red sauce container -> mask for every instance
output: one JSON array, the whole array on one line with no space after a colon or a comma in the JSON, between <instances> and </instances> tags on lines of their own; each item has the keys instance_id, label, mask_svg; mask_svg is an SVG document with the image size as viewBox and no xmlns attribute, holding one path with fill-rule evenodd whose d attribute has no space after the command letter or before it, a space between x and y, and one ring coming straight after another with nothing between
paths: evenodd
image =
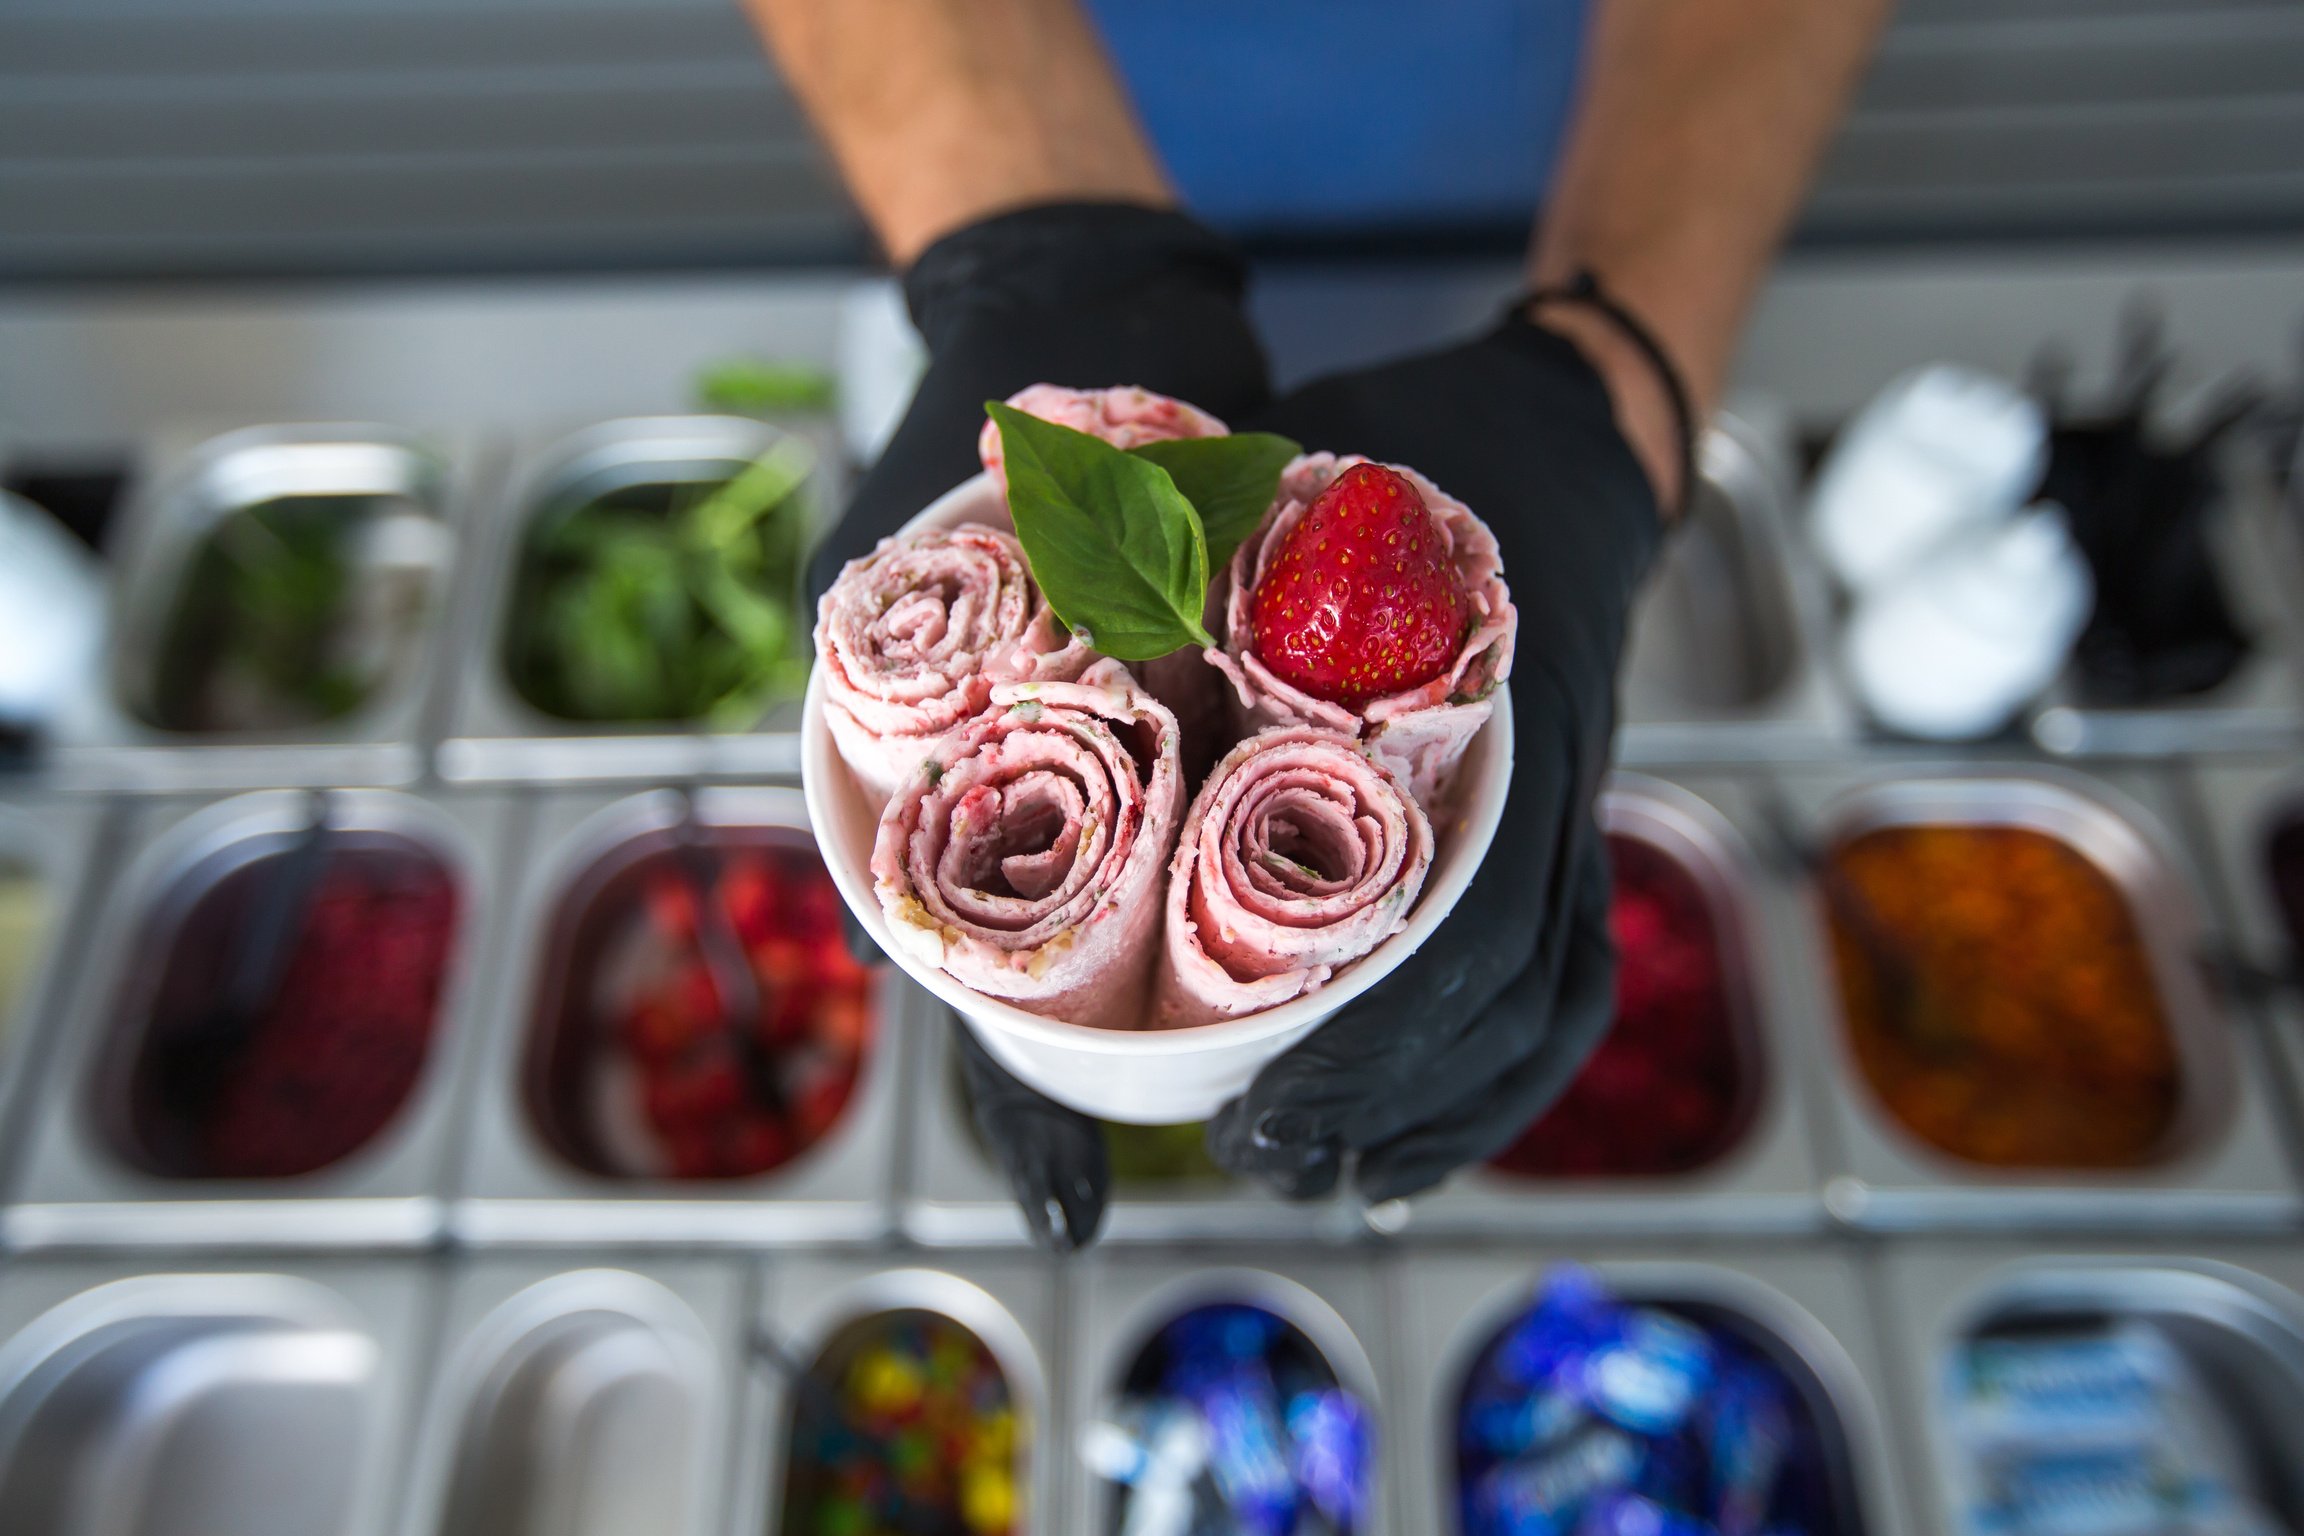
<instances>
[{"instance_id":1,"label":"red sauce container","mask_svg":"<svg viewBox=\"0 0 2304 1536\"><path fill-rule=\"evenodd\" d=\"M1609 923L1618 951L1616 1015L1608 1033L1561 1098L1488 1166L1532 1179L1662 1177L1694 1172L1726 1154L1747 1129L1757 1088L1757 1057L1741 1012L1744 1006L1716 893L1677 854L1641 837L1611 831L1607 841L1614 874Z\"/></svg>"},{"instance_id":2,"label":"red sauce container","mask_svg":"<svg viewBox=\"0 0 2304 1536\"><path fill-rule=\"evenodd\" d=\"M839 896L811 840L792 828L697 827L701 848L683 851L666 835L645 836L609 854L576 882L562 903L530 1051L529 1110L550 1144L575 1166L606 1177L699 1180L751 1177L785 1165L827 1135L847 1108L876 1028L873 977L845 947ZM723 997L704 924L719 922L732 947L726 959L746 967L758 1000L757 1018L745 1023L741 997Z\"/></svg>"},{"instance_id":3,"label":"red sauce container","mask_svg":"<svg viewBox=\"0 0 2304 1536\"><path fill-rule=\"evenodd\" d=\"M157 982L132 1040L126 1111L116 1137L130 1160L163 1177L266 1180L312 1173L352 1155L382 1132L411 1097L430 1053L455 937L460 897L449 871L434 853L407 839L380 833L339 833L325 854L272 1000L236 1039L216 1037L217 1015L238 946L234 938L262 884L276 875L279 852L244 861L190 896L163 943Z\"/></svg>"}]
</instances>

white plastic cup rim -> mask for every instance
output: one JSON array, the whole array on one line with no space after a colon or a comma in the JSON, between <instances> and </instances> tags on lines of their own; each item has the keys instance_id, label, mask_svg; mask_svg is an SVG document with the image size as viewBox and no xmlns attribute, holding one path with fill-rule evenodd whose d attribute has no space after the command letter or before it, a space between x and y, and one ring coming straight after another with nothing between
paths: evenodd
<instances>
[{"instance_id":1,"label":"white plastic cup rim","mask_svg":"<svg viewBox=\"0 0 2304 1536\"><path fill-rule=\"evenodd\" d=\"M1239 1018L1174 1030L1117 1030L1044 1017L974 990L893 943L869 870L880 814L840 757L824 714L824 668L812 668L804 702L802 765L804 797L822 856L845 902L871 938L909 977L956 1010L993 1056L1028 1085L1083 1113L1122 1123L1172 1124L1205 1119L1246 1088L1258 1070L1392 972L1431 935L1460 899L1487 852L1502 814L1513 756L1513 718L1508 690L1495 692L1492 717L1473 740L1459 769L1454 819L1435 828L1438 848L1408 926L1318 989L1281 1005ZM1005 501L988 475L980 473L945 494L906 524L902 532L974 522L1010 528Z\"/></svg>"}]
</instances>

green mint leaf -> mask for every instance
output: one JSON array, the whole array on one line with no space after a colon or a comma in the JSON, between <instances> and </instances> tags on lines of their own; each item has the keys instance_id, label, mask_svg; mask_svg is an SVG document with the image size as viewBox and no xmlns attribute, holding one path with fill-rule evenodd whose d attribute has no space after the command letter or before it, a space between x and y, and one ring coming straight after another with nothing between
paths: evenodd
<instances>
[{"instance_id":1,"label":"green mint leaf","mask_svg":"<svg viewBox=\"0 0 2304 1536\"><path fill-rule=\"evenodd\" d=\"M1035 580L1063 624L1085 633L1094 649L1121 660L1150 660L1189 645L1214 646L1201 621L1208 579L1207 550L1200 517L1164 468L1078 431L1037 418L998 402L986 402L1002 441L1013 521Z\"/></svg>"},{"instance_id":2,"label":"green mint leaf","mask_svg":"<svg viewBox=\"0 0 2304 1536\"><path fill-rule=\"evenodd\" d=\"M829 410L835 396L834 380L828 372L811 364L739 357L708 364L696 377L693 388L697 402L703 409L744 416Z\"/></svg>"},{"instance_id":3,"label":"green mint leaf","mask_svg":"<svg viewBox=\"0 0 2304 1536\"><path fill-rule=\"evenodd\" d=\"M813 468L813 452L798 438L782 438L758 459L746 465L683 513L678 523L683 537L710 552L724 551L799 488Z\"/></svg>"},{"instance_id":4,"label":"green mint leaf","mask_svg":"<svg viewBox=\"0 0 2304 1536\"><path fill-rule=\"evenodd\" d=\"M1287 464L1302 451L1300 445L1282 436L1263 433L1243 433L1226 436L1153 441L1128 450L1134 455L1160 465L1194 507L1202 521L1211 572L1220 570L1239 546L1257 527L1276 495L1280 475Z\"/></svg>"}]
</instances>

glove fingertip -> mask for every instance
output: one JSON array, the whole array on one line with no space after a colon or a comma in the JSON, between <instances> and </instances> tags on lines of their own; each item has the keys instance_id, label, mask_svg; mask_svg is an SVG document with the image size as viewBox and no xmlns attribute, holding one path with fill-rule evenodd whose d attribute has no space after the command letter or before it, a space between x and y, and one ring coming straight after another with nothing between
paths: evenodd
<instances>
[{"instance_id":1,"label":"glove fingertip","mask_svg":"<svg viewBox=\"0 0 2304 1536\"><path fill-rule=\"evenodd\" d=\"M1405 1200L1428 1191L1443 1182L1459 1164L1454 1161L1412 1159L1395 1162L1376 1153L1364 1154L1355 1174L1355 1183L1365 1201L1372 1206L1396 1200Z\"/></svg>"},{"instance_id":2,"label":"glove fingertip","mask_svg":"<svg viewBox=\"0 0 2304 1536\"><path fill-rule=\"evenodd\" d=\"M1036 1243L1058 1255L1090 1247L1099 1233L1106 1209L1109 1178L1100 1137L1081 1138L1072 1125L1038 1121L1007 1126L996 1142L1013 1195Z\"/></svg>"}]
</instances>

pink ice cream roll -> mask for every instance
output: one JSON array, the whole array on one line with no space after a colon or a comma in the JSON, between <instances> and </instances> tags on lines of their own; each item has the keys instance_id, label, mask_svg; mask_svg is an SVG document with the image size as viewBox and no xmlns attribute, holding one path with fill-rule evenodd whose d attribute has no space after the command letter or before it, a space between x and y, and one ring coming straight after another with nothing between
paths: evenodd
<instances>
[{"instance_id":1,"label":"pink ice cream roll","mask_svg":"<svg viewBox=\"0 0 2304 1536\"><path fill-rule=\"evenodd\" d=\"M1428 812L1444 816L1457 767L1471 741L1493 712L1490 696L1510 675L1517 624L1494 535L1470 509L1407 466L1388 466L1408 479L1422 497L1447 548L1469 603L1473 622L1448 669L1423 686L1375 699L1357 710L1311 696L1273 674L1254 653L1253 597L1269 562L1321 492L1343 471L1366 458L1317 453L1297 457L1283 473L1273 507L1255 532L1241 544L1217 584L1223 613L1222 647L1204 654L1231 684L1228 700L1237 728L1246 732L1277 724L1316 725L1353 737L1378 761L1398 773Z\"/></svg>"},{"instance_id":2,"label":"pink ice cream roll","mask_svg":"<svg viewBox=\"0 0 2304 1536\"><path fill-rule=\"evenodd\" d=\"M1154 441L1230 435L1228 427L1216 417L1184 402L1133 385L1100 389L1077 389L1043 383L1026 387L1005 402L1017 410L1093 436L1124 450ZM1002 447L997 425L987 419L979 435L979 455L984 468L1006 492Z\"/></svg>"},{"instance_id":3,"label":"pink ice cream roll","mask_svg":"<svg viewBox=\"0 0 2304 1536\"><path fill-rule=\"evenodd\" d=\"M1275 726L1241 742L1223 759L1191 805L1170 870L1162 967L1155 988L1153 1027L1180 1028L1244 1016L1311 993L1405 927L1434 857L1434 836L1427 816L1395 772L1366 755L1352 738L1319 726Z\"/></svg>"},{"instance_id":4,"label":"pink ice cream roll","mask_svg":"<svg viewBox=\"0 0 2304 1536\"><path fill-rule=\"evenodd\" d=\"M1038 1014L1080 1025L1130 1029L1141 1025L1160 936L1159 890L1183 808L1176 720L1121 664L1106 658L1076 681L995 685L988 710L938 741L889 802L879 824L870 871L894 944L970 987Z\"/></svg>"},{"instance_id":5,"label":"pink ice cream roll","mask_svg":"<svg viewBox=\"0 0 2304 1536\"><path fill-rule=\"evenodd\" d=\"M1014 534L977 523L945 530L926 530L884 540L869 554L849 563L820 601L814 640L819 666L826 670L826 721L842 757L871 795L883 801L919 763L935 738L981 712L1000 683L1075 680L1094 658L1088 648L1062 627L1032 580Z\"/></svg>"}]
</instances>

